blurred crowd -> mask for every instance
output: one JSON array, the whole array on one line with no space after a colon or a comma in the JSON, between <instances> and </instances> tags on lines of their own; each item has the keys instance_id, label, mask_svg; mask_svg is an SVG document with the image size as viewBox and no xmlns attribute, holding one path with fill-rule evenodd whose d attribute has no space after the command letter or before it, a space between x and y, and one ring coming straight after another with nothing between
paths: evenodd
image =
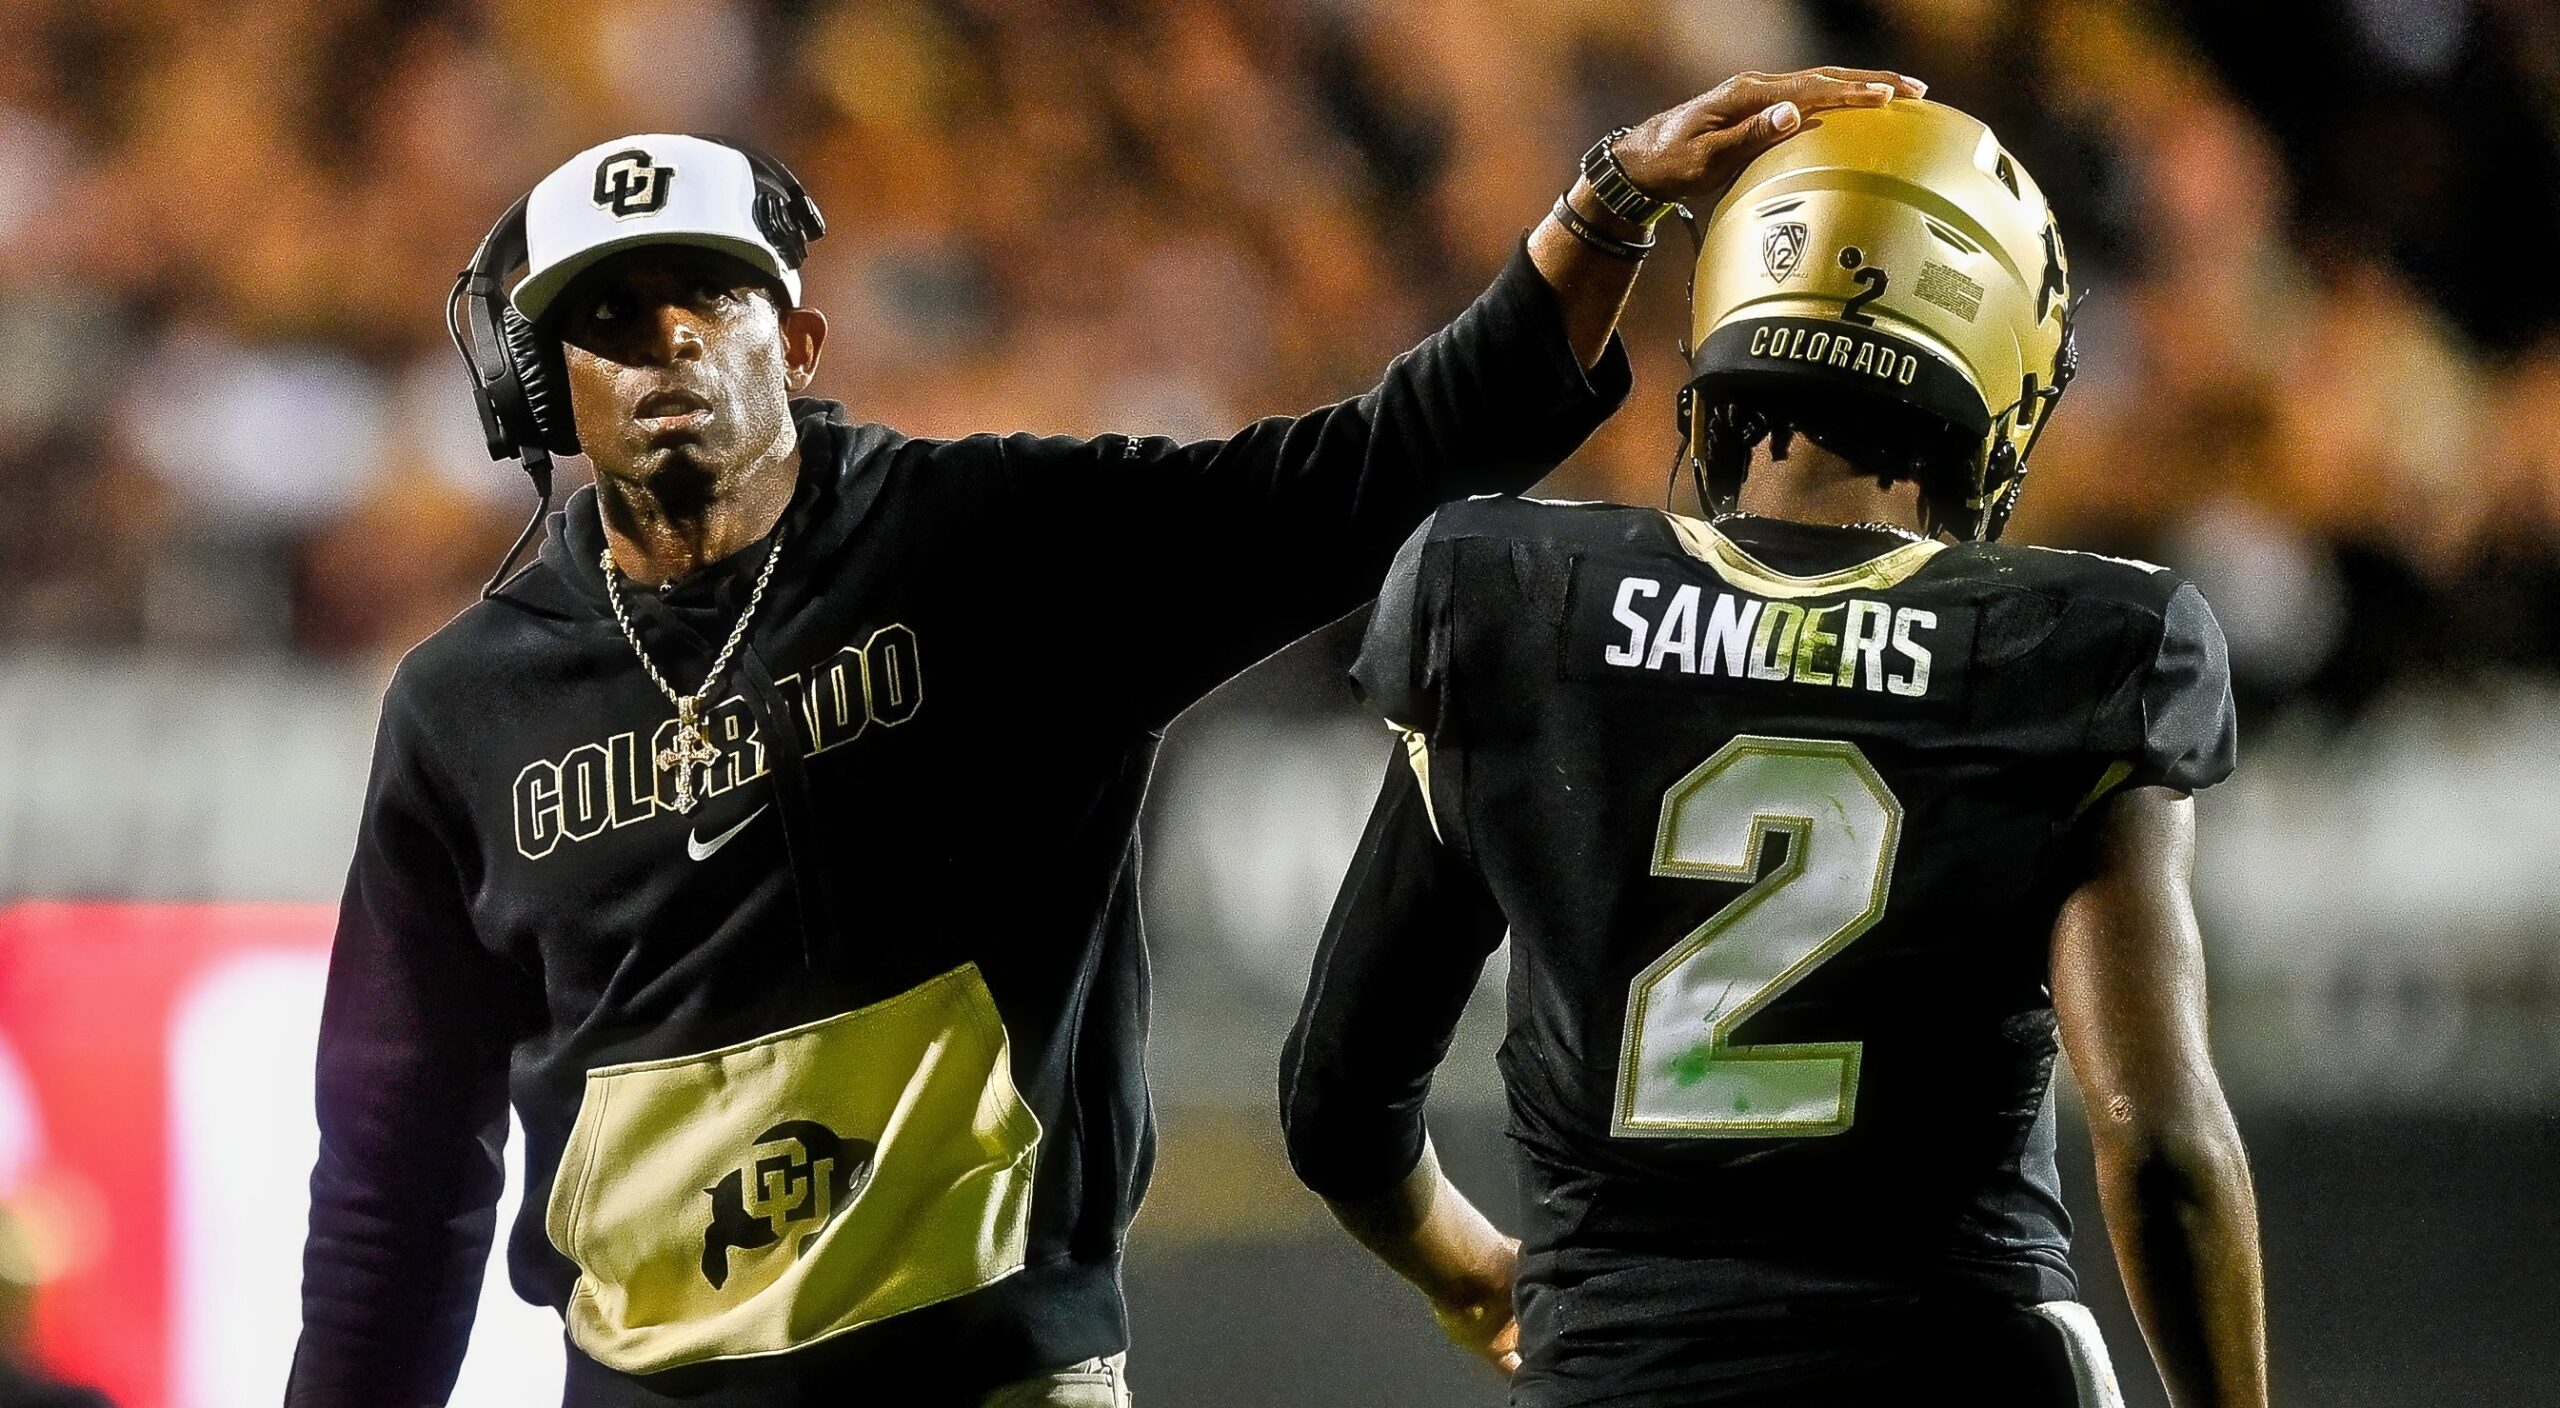
<instances>
[{"instance_id":1,"label":"blurred crowd","mask_svg":"<svg viewBox=\"0 0 2560 1408\"><path fill-rule=\"evenodd\" d=\"M531 504L522 476L488 460L441 319L444 290L499 210L568 152L629 130L738 133L790 160L831 217L806 292L834 321L818 390L910 433L1125 430L1197 436L1359 391L1388 359L1462 306L1562 187L1588 141L1738 70L1832 61L1896 66L1994 124L2056 199L2084 287L2084 372L2033 466L2020 537L2171 560L2207 582L2252 695L2347 711L2409 680L2560 670L2560 11L2539 0L2350 0L2234 6L2102 0L167 0L13 0L0 16L0 642L387 658L466 604ZM1640 375L1635 401L1547 487L1560 495L1665 501L1683 271L1672 234L1627 324Z\"/></svg>"}]
</instances>

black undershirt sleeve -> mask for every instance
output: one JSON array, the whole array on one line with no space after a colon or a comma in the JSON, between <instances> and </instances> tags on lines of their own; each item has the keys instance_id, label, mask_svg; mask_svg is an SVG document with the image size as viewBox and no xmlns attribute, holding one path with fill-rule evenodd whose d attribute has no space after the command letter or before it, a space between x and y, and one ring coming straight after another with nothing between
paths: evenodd
<instances>
[{"instance_id":1,"label":"black undershirt sleeve","mask_svg":"<svg viewBox=\"0 0 2560 1408\"><path fill-rule=\"evenodd\" d=\"M521 971L475 940L449 834L396 681L384 708L369 788L331 956L318 1050L316 1100L321 1142L310 1185L311 1211L304 1261L303 1328L284 1399L289 1408L441 1405L449 1396L466 1348L494 1230L506 1122L509 1049L527 1013Z\"/></svg>"},{"instance_id":2,"label":"black undershirt sleeve","mask_svg":"<svg viewBox=\"0 0 2560 1408\"><path fill-rule=\"evenodd\" d=\"M2237 727L2225 638L2202 595L2191 583L2177 587L2163 610L2160 641L2141 688L2141 747L2128 786L2162 785L2193 792L2225 780L2236 767Z\"/></svg>"},{"instance_id":3,"label":"black undershirt sleeve","mask_svg":"<svg viewBox=\"0 0 2560 1408\"><path fill-rule=\"evenodd\" d=\"M1428 733L1437 728L1439 595L1425 579L1425 559L1437 514L1417 527L1391 561L1364 634L1362 645L1349 673L1362 702L1397 728Z\"/></svg>"},{"instance_id":4,"label":"black undershirt sleeve","mask_svg":"<svg viewBox=\"0 0 2560 1408\"><path fill-rule=\"evenodd\" d=\"M1503 915L1478 876L1436 837L1418 783L1402 758L1391 763L1371 819L1328 922L1300 1015L1283 1049L1280 1102L1289 1161L1305 1185L1328 1198L1353 1199L1381 1192L1414 1169L1424 1145L1424 1105L1432 1080L1487 958L1506 932Z\"/></svg>"}]
</instances>

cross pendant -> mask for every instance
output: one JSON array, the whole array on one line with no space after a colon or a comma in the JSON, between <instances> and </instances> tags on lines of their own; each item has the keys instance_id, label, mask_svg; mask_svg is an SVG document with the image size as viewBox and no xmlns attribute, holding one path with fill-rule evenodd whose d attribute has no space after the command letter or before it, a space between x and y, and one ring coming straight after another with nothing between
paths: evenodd
<instances>
[{"instance_id":1,"label":"cross pendant","mask_svg":"<svg viewBox=\"0 0 2560 1408\"><path fill-rule=\"evenodd\" d=\"M704 770L706 788L709 769L721 754L705 735L693 700L680 700L676 732L669 745L656 754L659 769L674 771L676 784L672 805L679 814L688 813L697 805L692 779L695 768Z\"/></svg>"}]
</instances>

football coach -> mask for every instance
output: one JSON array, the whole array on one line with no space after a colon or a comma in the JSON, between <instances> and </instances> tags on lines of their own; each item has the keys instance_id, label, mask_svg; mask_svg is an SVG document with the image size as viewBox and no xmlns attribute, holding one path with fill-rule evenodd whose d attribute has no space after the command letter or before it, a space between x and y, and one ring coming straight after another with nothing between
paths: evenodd
<instances>
[{"instance_id":1,"label":"football coach","mask_svg":"<svg viewBox=\"0 0 2560 1408\"><path fill-rule=\"evenodd\" d=\"M1136 823L1161 730L1219 681L1372 596L1392 551L1432 507L1455 496L1524 489L1572 452L1620 402L1630 375L1612 330L1657 218L1675 201L1711 201L1750 158L1826 110L1920 91L1892 73L1827 69L1739 78L1593 146L1580 177L1480 298L1351 401L1196 444L1135 437L913 439L808 398L829 325L800 299L799 260L824 224L779 162L711 139L642 134L577 154L523 202L503 387L481 375L494 443L586 453L597 481L548 519L537 559L406 656L389 687L326 986L302 1333L286 1397L295 1408L417 1408L446 1402L463 1357L492 1231L510 1103L523 1122L528 1196L508 1244L512 1285L565 1320L568 1404L583 1408L1127 1404L1120 1246L1152 1163Z\"/></svg>"}]
</instances>

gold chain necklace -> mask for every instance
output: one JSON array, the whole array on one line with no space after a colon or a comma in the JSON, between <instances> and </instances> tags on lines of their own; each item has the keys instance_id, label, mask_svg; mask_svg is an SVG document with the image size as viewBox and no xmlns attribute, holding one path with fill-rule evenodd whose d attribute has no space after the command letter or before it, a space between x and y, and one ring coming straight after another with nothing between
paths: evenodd
<instances>
[{"instance_id":1,"label":"gold chain necklace","mask_svg":"<svg viewBox=\"0 0 2560 1408\"><path fill-rule=\"evenodd\" d=\"M676 731L669 745L656 753L656 767L676 773L676 791L672 804L678 813L688 813L698 804L691 779L697 767L703 771L705 788L709 788L709 769L721 754L704 733L702 707L744 638L776 567L784 533L777 525L770 550L740 618L714 660L701 686L690 696L681 696L669 685L646 651L625 609L617 584L617 570L609 544L599 557L613 614L652 683L677 707Z\"/></svg>"}]
</instances>

